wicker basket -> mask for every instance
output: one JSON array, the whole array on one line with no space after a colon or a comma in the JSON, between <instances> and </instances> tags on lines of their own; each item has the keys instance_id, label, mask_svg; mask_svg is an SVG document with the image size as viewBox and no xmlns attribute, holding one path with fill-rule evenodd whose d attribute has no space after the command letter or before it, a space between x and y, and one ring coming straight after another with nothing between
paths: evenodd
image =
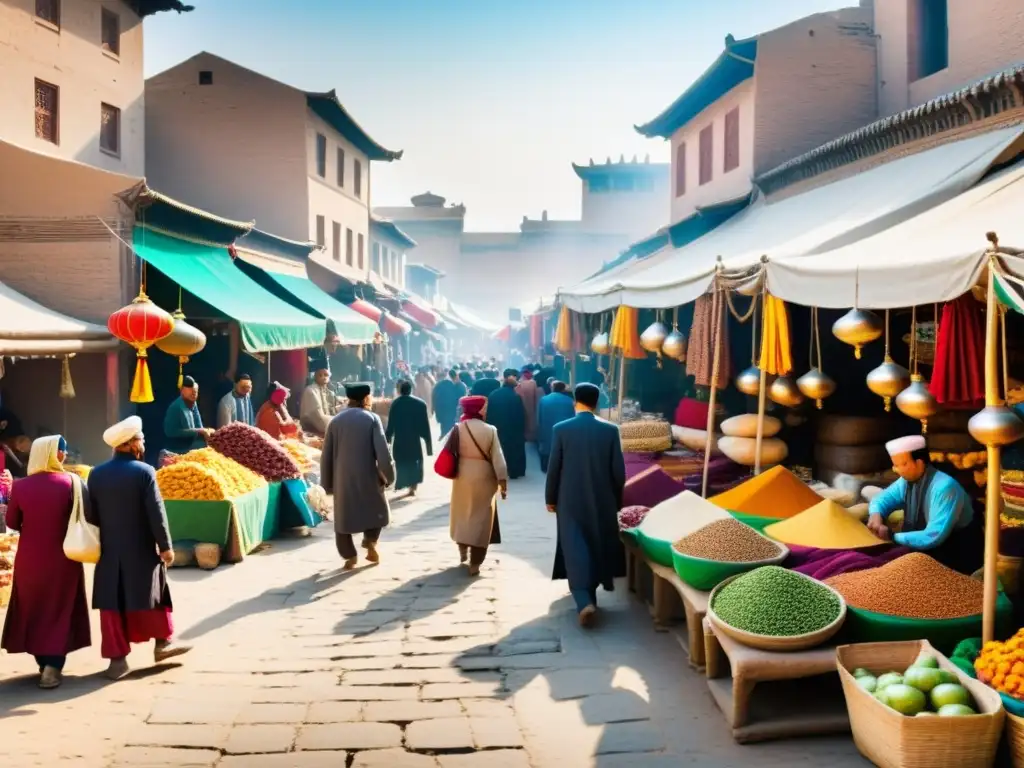
<instances>
[{"instance_id":1,"label":"wicker basket","mask_svg":"<svg viewBox=\"0 0 1024 768\"><path fill-rule=\"evenodd\" d=\"M793 574L807 579L817 585L828 589L839 599L840 609L838 617L831 623L822 629L800 635L780 637L756 634L739 629L727 624L716 615L712 607L719 591L734 580L746 574L738 574L724 580L711 591L708 601L707 617L717 630L736 641L749 647L776 652L791 652L809 649L825 643L837 633L846 619L847 607L845 600L835 589L793 570Z\"/></svg>"},{"instance_id":2,"label":"wicker basket","mask_svg":"<svg viewBox=\"0 0 1024 768\"><path fill-rule=\"evenodd\" d=\"M171 567L190 567L196 564L195 546L174 544L173 549L174 559Z\"/></svg>"},{"instance_id":3,"label":"wicker basket","mask_svg":"<svg viewBox=\"0 0 1024 768\"><path fill-rule=\"evenodd\" d=\"M12 594L13 584L9 584L4 586L0 586L0 608L8 607Z\"/></svg>"},{"instance_id":4,"label":"wicker basket","mask_svg":"<svg viewBox=\"0 0 1024 768\"><path fill-rule=\"evenodd\" d=\"M206 570L213 570L219 566L221 559L221 546L211 543L201 543L196 545L195 550L195 560L199 568Z\"/></svg>"},{"instance_id":5,"label":"wicker basket","mask_svg":"<svg viewBox=\"0 0 1024 768\"><path fill-rule=\"evenodd\" d=\"M1019 717L1007 712L1006 715L1006 734L1013 768L1024 768L1024 718Z\"/></svg>"},{"instance_id":6,"label":"wicker basket","mask_svg":"<svg viewBox=\"0 0 1024 768\"><path fill-rule=\"evenodd\" d=\"M926 341L918 338L916 348L917 359L920 364L930 366L935 364L936 343L931 341ZM911 334L908 333L903 336L903 340L909 347L911 340Z\"/></svg>"},{"instance_id":7,"label":"wicker basket","mask_svg":"<svg viewBox=\"0 0 1024 768\"><path fill-rule=\"evenodd\" d=\"M882 768L983 768L993 765L1001 736L1005 714L999 695L989 687L967 676L925 640L844 645L837 648L837 665L847 703L854 741L861 754ZM934 655L942 669L952 672L971 693L980 711L979 715L949 718L941 717L908 717L890 709L856 683L852 670L863 667L875 675L889 671L903 670L912 665L922 654Z\"/></svg>"}]
</instances>

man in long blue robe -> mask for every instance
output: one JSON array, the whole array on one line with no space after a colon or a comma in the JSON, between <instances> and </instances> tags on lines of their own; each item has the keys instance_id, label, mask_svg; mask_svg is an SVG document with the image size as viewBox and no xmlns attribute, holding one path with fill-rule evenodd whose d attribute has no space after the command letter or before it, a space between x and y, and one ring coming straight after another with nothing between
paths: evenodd
<instances>
[{"instance_id":1,"label":"man in long blue robe","mask_svg":"<svg viewBox=\"0 0 1024 768\"><path fill-rule=\"evenodd\" d=\"M498 372L495 370L488 370L483 372L471 387L470 394L474 396L479 396L488 397L494 392L498 390L502 385L498 378Z\"/></svg>"},{"instance_id":2,"label":"man in long blue robe","mask_svg":"<svg viewBox=\"0 0 1024 768\"><path fill-rule=\"evenodd\" d=\"M551 384L552 392L539 400L537 418L537 445L540 458L541 470L547 472L553 437L553 430L556 424L574 417L575 411L573 396L568 393L565 382L555 380Z\"/></svg>"},{"instance_id":3,"label":"man in long blue robe","mask_svg":"<svg viewBox=\"0 0 1024 768\"><path fill-rule=\"evenodd\" d=\"M492 392L488 398L487 422L497 428L499 441L506 461L509 479L516 479L526 476L526 466L525 440L526 434L526 414L523 402L516 389L518 372L514 369L506 369L504 372L505 382Z\"/></svg>"},{"instance_id":4,"label":"man in long blue robe","mask_svg":"<svg viewBox=\"0 0 1024 768\"><path fill-rule=\"evenodd\" d=\"M398 396L391 404L388 416L388 424L385 434L386 438L392 445L392 455L396 468L395 490L408 489L408 496L415 496L419 484L423 482L424 476L423 462L424 458L423 442L426 446L426 455L431 456L433 452L427 405L424 401L412 394L413 384L405 378L398 385Z\"/></svg>"},{"instance_id":5,"label":"man in long blue robe","mask_svg":"<svg viewBox=\"0 0 1024 768\"><path fill-rule=\"evenodd\" d=\"M624 553L619 536L617 514L621 507L625 482L625 468L618 427L596 417L599 394L598 387L585 383L577 386L574 394L577 412L576 417L555 425L545 491L546 508L557 515L557 542L552 579L568 579L570 591L575 602L581 626L591 626L597 610L597 586L613 592L615 578L625 574Z\"/></svg>"},{"instance_id":6,"label":"man in long blue robe","mask_svg":"<svg viewBox=\"0 0 1024 768\"><path fill-rule=\"evenodd\" d=\"M925 438L919 434L890 441L885 445L900 478L870 502L868 527L881 538L888 538L890 534L885 521L893 511L902 509L904 513L902 531L891 536L894 542L928 554L946 566L965 574L973 573L982 564L984 544L980 517L975 515L971 498L959 483L930 464Z\"/></svg>"},{"instance_id":7,"label":"man in long blue robe","mask_svg":"<svg viewBox=\"0 0 1024 768\"><path fill-rule=\"evenodd\" d=\"M468 394L468 389L461 380L458 371L453 369L448 372L448 378L438 382L432 393L434 413L441 429L442 436L452 429L457 420L459 400Z\"/></svg>"}]
</instances>

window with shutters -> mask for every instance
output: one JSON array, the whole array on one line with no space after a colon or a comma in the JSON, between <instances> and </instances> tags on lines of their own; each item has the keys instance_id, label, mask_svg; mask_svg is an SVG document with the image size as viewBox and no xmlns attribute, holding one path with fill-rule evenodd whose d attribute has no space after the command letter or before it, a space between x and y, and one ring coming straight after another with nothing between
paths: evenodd
<instances>
[{"instance_id":1,"label":"window with shutters","mask_svg":"<svg viewBox=\"0 0 1024 768\"><path fill-rule=\"evenodd\" d=\"M346 264L353 267L354 261L354 251L353 232L350 228L346 228Z\"/></svg>"},{"instance_id":2,"label":"window with shutters","mask_svg":"<svg viewBox=\"0 0 1024 768\"><path fill-rule=\"evenodd\" d=\"M322 248L325 247L326 234L325 227L325 217L319 214L316 218L316 242L318 246Z\"/></svg>"},{"instance_id":3,"label":"window with shutters","mask_svg":"<svg viewBox=\"0 0 1024 768\"><path fill-rule=\"evenodd\" d=\"M713 176L713 124L702 129L699 135L699 184L703 185L710 182Z\"/></svg>"},{"instance_id":4,"label":"window with shutters","mask_svg":"<svg viewBox=\"0 0 1024 768\"><path fill-rule=\"evenodd\" d=\"M59 90L56 86L37 79L35 83L35 137L57 144L59 143Z\"/></svg>"},{"instance_id":5,"label":"window with shutters","mask_svg":"<svg viewBox=\"0 0 1024 768\"><path fill-rule=\"evenodd\" d=\"M379 274L381 271L380 248L379 243L373 243L371 249L371 269Z\"/></svg>"},{"instance_id":6,"label":"window with shutters","mask_svg":"<svg viewBox=\"0 0 1024 768\"><path fill-rule=\"evenodd\" d=\"M59 29L61 21L60 14L61 7L60 0L35 0L35 12L36 18Z\"/></svg>"},{"instance_id":7,"label":"window with shutters","mask_svg":"<svg viewBox=\"0 0 1024 768\"><path fill-rule=\"evenodd\" d=\"M101 8L101 48L106 52L118 57L120 53L120 35L121 35L119 15L105 8Z\"/></svg>"},{"instance_id":8,"label":"window with shutters","mask_svg":"<svg viewBox=\"0 0 1024 768\"><path fill-rule=\"evenodd\" d=\"M343 148L338 147L336 161L337 185L342 188L344 188L345 182L345 152Z\"/></svg>"},{"instance_id":9,"label":"window with shutters","mask_svg":"<svg viewBox=\"0 0 1024 768\"><path fill-rule=\"evenodd\" d=\"M740 141L739 118L739 107L736 107L725 115L724 172L728 172L738 167L740 162Z\"/></svg>"},{"instance_id":10,"label":"window with shutters","mask_svg":"<svg viewBox=\"0 0 1024 768\"><path fill-rule=\"evenodd\" d=\"M364 234L359 233L357 237L357 245L358 267L362 271L365 267L365 245Z\"/></svg>"},{"instance_id":11,"label":"window with shutters","mask_svg":"<svg viewBox=\"0 0 1024 768\"><path fill-rule=\"evenodd\" d=\"M317 175L322 178L326 178L327 146L327 138L322 134L316 133L316 167Z\"/></svg>"},{"instance_id":12,"label":"window with shutters","mask_svg":"<svg viewBox=\"0 0 1024 768\"><path fill-rule=\"evenodd\" d=\"M686 175L687 171L686 156L686 142L677 145L675 156L675 196L680 197L684 196L686 192Z\"/></svg>"},{"instance_id":13,"label":"window with shutters","mask_svg":"<svg viewBox=\"0 0 1024 768\"><path fill-rule=\"evenodd\" d=\"M354 159L353 166L354 173L353 174L354 192L356 197L362 199L362 167L360 159Z\"/></svg>"},{"instance_id":14,"label":"window with shutters","mask_svg":"<svg viewBox=\"0 0 1024 768\"><path fill-rule=\"evenodd\" d=\"M341 224L335 221L336 222L332 222L332 256L334 260L340 262L341 254Z\"/></svg>"},{"instance_id":15,"label":"window with shutters","mask_svg":"<svg viewBox=\"0 0 1024 768\"><path fill-rule=\"evenodd\" d=\"M120 122L121 112L119 108L103 103L101 107L100 148L104 153L120 156Z\"/></svg>"}]
</instances>

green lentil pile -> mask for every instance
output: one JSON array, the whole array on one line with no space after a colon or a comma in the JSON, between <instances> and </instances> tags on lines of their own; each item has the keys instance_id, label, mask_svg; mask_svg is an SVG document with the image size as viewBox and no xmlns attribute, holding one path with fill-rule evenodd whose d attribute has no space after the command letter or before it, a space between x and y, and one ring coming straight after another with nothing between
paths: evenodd
<instances>
[{"instance_id":1,"label":"green lentil pile","mask_svg":"<svg viewBox=\"0 0 1024 768\"><path fill-rule=\"evenodd\" d=\"M776 544L758 533L753 528L731 518L716 521L704 526L674 543L675 549L683 555L715 561L745 563L762 561L778 556L781 550Z\"/></svg>"},{"instance_id":2,"label":"green lentil pile","mask_svg":"<svg viewBox=\"0 0 1024 768\"><path fill-rule=\"evenodd\" d=\"M837 619L840 612L840 601L827 587L778 566L764 566L739 577L722 588L717 594L711 607L717 617L730 626L756 634L778 637L796 636L820 630Z\"/></svg>"}]
</instances>

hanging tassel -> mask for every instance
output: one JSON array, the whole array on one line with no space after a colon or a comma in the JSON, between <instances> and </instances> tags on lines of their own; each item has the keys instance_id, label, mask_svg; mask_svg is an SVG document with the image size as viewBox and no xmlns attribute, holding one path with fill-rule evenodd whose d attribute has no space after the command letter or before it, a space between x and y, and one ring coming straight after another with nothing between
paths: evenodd
<instances>
[{"instance_id":1,"label":"hanging tassel","mask_svg":"<svg viewBox=\"0 0 1024 768\"><path fill-rule=\"evenodd\" d=\"M59 396L64 399L73 399L76 395L74 388L69 364L70 356L65 356L62 361L61 374L61 382Z\"/></svg>"},{"instance_id":2,"label":"hanging tassel","mask_svg":"<svg viewBox=\"0 0 1024 768\"><path fill-rule=\"evenodd\" d=\"M145 350L140 350L137 354L137 364L130 397L130 401L136 403L148 403L154 401L151 377L148 365L147 355Z\"/></svg>"},{"instance_id":3,"label":"hanging tassel","mask_svg":"<svg viewBox=\"0 0 1024 768\"><path fill-rule=\"evenodd\" d=\"M179 368L177 382L177 386L178 390L181 390L183 385L183 364L187 361L188 357L179 357Z\"/></svg>"}]
</instances>

